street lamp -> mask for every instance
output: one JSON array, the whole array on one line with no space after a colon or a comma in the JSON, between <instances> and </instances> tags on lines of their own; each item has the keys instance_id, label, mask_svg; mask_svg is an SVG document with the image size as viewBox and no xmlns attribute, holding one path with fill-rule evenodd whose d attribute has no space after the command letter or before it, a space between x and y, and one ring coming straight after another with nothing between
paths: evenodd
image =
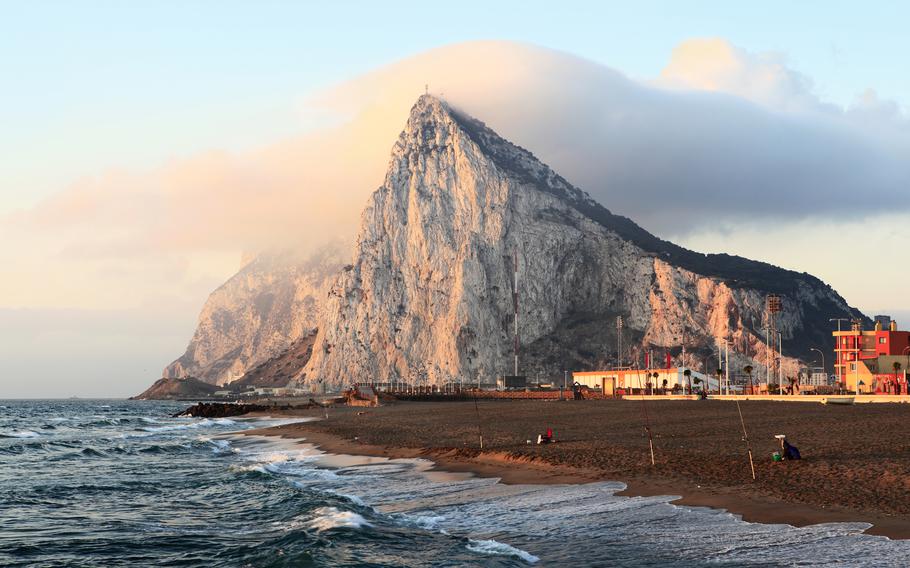
<instances>
[{"instance_id":1,"label":"street lamp","mask_svg":"<svg viewBox=\"0 0 910 568\"><path fill-rule=\"evenodd\" d=\"M827 378L827 370L826 372L824 353L820 350L816 348L810 348L810 351L814 351L819 353L821 357L822 367L823 371ZM825 383L827 384L828 381L826 377Z\"/></svg>"}]
</instances>

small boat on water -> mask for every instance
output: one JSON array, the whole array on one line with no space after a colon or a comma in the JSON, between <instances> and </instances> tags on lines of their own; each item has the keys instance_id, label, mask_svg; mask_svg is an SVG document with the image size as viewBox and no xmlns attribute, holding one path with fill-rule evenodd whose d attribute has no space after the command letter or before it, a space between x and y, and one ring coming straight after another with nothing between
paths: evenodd
<instances>
[{"instance_id":1,"label":"small boat on water","mask_svg":"<svg viewBox=\"0 0 910 568\"><path fill-rule=\"evenodd\" d=\"M834 396L832 397L828 397L822 398L821 402L822 404L837 405L853 405L855 400L855 396Z\"/></svg>"}]
</instances>

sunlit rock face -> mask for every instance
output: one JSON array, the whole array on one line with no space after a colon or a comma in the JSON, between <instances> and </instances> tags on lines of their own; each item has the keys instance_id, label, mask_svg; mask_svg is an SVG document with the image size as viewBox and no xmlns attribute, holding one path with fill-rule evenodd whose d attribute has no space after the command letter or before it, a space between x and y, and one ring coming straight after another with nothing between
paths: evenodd
<instances>
[{"instance_id":1,"label":"sunlit rock face","mask_svg":"<svg viewBox=\"0 0 910 568\"><path fill-rule=\"evenodd\" d=\"M324 381L336 385L358 381L424 378L431 383L484 380L513 372L513 289L517 262L521 374L562 377L563 371L617 363L616 316L624 316L622 363L641 362L647 349L661 362L668 349L678 362L715 371L717 342L729 339L734 370L754 361L757 370L767 358L762 329L764 301L770 292L781 294L785 308L778 323L788 355L807 355L810 348L830 343L827 318L857 313L836 292L816 278L737 257L695 253L654 237L627 219L613 214L522 149L504 140L480 123L432 96L420 97L394 147L384 183L371 197L364 212L352 264L341 269L322 304L311 358L296 377L304 382ZM797 360L786 358L785 371L791 372ZM255 326L251 319L244 321L244 330ZM677 346L687 344L685 357ZM254 335L266 339L273 331Z\"/></svg>"},{"instance_id":2,"label":"sunlit rock face","mask_svg":"<svg viewBox=\"0 0 910 568\"><path fill-rule=\"evenodd\" d=\"M198 325L184 355L165 368L163 377L193 376L207 383L223 385L241 378L246 371L283 353L301 339L314 333L322 313L322 305L330 286L342 267L343 257L348 253L339 245L329 245L315 254L304 258L292 253L263 254L246 261L238 273L210 295L201 312Z\"/></svg>"}]
</instances>

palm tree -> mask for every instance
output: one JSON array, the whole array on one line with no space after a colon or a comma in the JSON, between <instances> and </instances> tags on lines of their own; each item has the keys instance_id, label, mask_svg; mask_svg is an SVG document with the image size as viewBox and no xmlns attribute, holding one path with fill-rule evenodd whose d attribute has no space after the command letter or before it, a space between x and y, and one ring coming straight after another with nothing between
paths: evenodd
<instances>
[{"instance_id":1,"label":"palm tree","mask_svg":"<svg viewBox=\"0 0 910 568\"><path fill-rule=\"evenodd\" d=\"M662 382L663 394L666 394L668 384L668 380L664 378Z\"/></svg>"},{"instance_id":2,"label":"palm tree","mask_svg":"<svg viewBox=\"0 0 910 568\"><path fill-rule=\"evenodd\" d=\"M748 378L749 386L749 394L753 394L753 390L752 377L753 367L750 365L746 365L742 370L747 374Z\"/></svg>"},{"instance_id":3,"label":"palm tree","mask_svg":"<svg viewBox=\"0 0 910 568\"><path fill-rule=\"evenodd\" d=\"M689 394L692 394L692 391L691 370L687 368L687 369L684 370L683 374L686 379L687 379L688 383Z\"/></svg>"},{"instance_id":4,"label":"palm tree","mask_svg":"<svg viewBox=\"0 0 910 568\"><path fill-rule=\"evenodd\" d=\"M899 362L895 361L892 366L894 371L894 379L893 383L898 391L896 394L900 394L899 391L900 389L898 379L898 374L901 369L901 365Z\"/></svg>"},{"instance_id":5,"label":"palm tree","mask_svg":"<svg viewBox=\"0 0 910 568\"><path fill-rule=\"evenodd\" d=\"M718 382L718 395L722 394L721 385L722 384L723 370L722 368L718 368L716 374L717 372Z\"/></svg>"}]
</instances>

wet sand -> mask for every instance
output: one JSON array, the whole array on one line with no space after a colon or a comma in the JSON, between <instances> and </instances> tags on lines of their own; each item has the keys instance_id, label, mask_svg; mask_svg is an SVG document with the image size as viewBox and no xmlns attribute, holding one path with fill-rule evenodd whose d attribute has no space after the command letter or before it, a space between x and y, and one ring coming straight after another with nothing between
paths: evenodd
<instances>
[{"instance_id":1,"label":"wet sand","mask_svg":"<svg viewBox=\"0 0 910 568\"><path fill-rule=\"evenodd\" d=\"M740 403L753 449L757 481L753 481L735 403L724 401L681 401L642 402L608 401L478 401L479 418L473 402L400 403L376 408L332 408L327 419L249 432L306 440L331 453L431 459L442 470L500 477L504 483L580 483L605 480L626 482L628 495L680 495L677 504L722 508L741 515L747 521L790 524L797 526L827 522L861 521L875 525L866 532L896 538L910 537L910 405L888 404L841 406L754 401ZM773 434L783 433L804 455L801 461L773 462L770 454L779 447ZM545 445L527 444L548 427L553 427L558 443ZM652 466L645 428L646 416L653 436L656 465ZM323 412L309 410L296 414L323 418ZM483 432L484 450L479 449L479 430Z\"/></svg>"}]
</instances>

